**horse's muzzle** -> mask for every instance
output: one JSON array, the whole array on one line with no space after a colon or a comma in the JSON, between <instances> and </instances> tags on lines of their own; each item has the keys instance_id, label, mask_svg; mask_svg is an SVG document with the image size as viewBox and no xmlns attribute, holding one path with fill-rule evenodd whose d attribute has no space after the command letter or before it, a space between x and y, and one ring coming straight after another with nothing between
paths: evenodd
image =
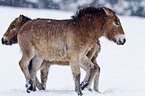
<instances>
[{"instance_id":1,"label":"horse's muzzle","mask_svg":"<svg viewBox=\"0 0 145 96\"><path fill-rule=\"evenodd\" d=\"M124 45L126 41L125 37L124 39L119 38L119 39L116 43L119 45Z\"/></svg>"},{"instance_id":2,"label":"horse's muzzle","mask_svg":"<svg viewBox=\"0 0 145 96\"><path fill-rule=\"evenodd\" d=\"M7 43L9 42L3 38L2 37L1 41L3 45L6 44L7 45L11 45Z\"/></svg>"}]
</instances>

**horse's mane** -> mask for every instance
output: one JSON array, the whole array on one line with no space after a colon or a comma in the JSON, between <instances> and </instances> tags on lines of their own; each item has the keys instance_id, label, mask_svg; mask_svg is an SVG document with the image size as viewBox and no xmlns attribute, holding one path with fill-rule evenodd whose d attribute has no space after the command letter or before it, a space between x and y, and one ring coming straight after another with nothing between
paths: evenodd
<instances>
[{"instance_id":1,"label":"horse's mane","mask_svg":"<svg viewBox=\"0 0 145 96\"><path fill-rule=\"evenodd\" d=\"M32 19L26 16L22 15L21 15L23 19L27 21L31 20Z\"/></svg>"},{"instance_id":2,"label":"horse's mane","mask_svg":"<svg viewBox=\"0 0 145 96\"><path fill-rule=\"evenodd\" d=\"M72 21L74 25L81 17L83 17L88 14L94 14L104 12L103 8L104 8L114 13L115 13L115 12L108 8L104 7L98 7L92 6L88 6L84 8L82 8L78 11L76 13L73 17L72 15Z\"/></svg>"}]
</instances>

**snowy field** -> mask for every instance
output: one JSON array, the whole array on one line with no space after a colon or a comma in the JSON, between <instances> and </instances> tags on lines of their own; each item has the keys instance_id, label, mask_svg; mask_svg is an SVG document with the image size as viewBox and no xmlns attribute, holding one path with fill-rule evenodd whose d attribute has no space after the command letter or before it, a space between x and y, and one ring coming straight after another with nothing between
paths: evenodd
<instances>
[{"instance_id":1,"label":"snowy field","mask_svg":"<svg viewBox=\"0 0 145 96\"><path fill-rule=\"evenodd\" d=\"M100 38L102 48L98 58L97 59L98 63L101 68L100 80L99 87L101 93L96 93L95 91L91 92L87 90L82 91L85 96L145 96L145 18L133 17L125 17L119 16L124 30L126 34L127 43L123 46L119 46L114 43L109 41L104 38ZM47 83L47 91L41 91L31 92L30 94L26 93L25 84L25 79L23 74L20 68L18 63L21 57L21 53L20 48L17 44L10 46L2 45L0 42L0 96L78 96L74 91L74 84L70 66L51 66L50 71L49 77ZM32 18L41 18L66 19L73 15L73 12L68 12L52 10L43 10L14 8L4 7L0 7L0 40L6 31L10 23L17 17L21 14L25 15ZM81 72L81 80L83 80L85 73L82 69ZM40 73L38 71L37 76L39 77Z\"/></svg>"}]
</instances>

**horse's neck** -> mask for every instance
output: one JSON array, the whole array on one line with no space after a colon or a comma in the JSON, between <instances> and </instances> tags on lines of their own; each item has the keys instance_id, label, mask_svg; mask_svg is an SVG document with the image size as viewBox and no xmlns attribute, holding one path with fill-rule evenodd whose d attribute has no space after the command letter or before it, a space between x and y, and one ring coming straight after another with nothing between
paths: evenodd
<instances>
[{"instance_id":1,"label":"horse's neck","mask_svg":"<svg viewBox=\"0 0 145 96\"><path fill-rule=\"evenodd\" d=\"M78 27L80 31L79 32L83 35L87 36L87 39L90 40L91 40L96 42L103 34L102 29L103 23L99 21L101 21L100 19L97 23L96 21L96 25L93 21L86 21L79 23L79 26Z\"/></svg>"}]
</instances>

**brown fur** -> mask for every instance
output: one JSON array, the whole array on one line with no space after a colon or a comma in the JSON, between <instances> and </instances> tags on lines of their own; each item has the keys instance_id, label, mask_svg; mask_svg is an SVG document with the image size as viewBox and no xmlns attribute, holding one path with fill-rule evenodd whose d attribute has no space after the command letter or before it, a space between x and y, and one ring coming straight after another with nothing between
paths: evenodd
<instances>
[{"instance_id":1,"label":"brown fur","mask_svg":"<svg viewBox=\"0 0 145 96\"><path fill-rule=\"evenodd\" d=\"M31 20L31 19L23 15L21 15L13 21L10 25L8 29L4 35L2 39L4 40L4 36L5 37L5 41L2 41L5 43L3 44L10 45L16 43L17 43L17 35L18 31L26 22L27 19L27 21ZM44 60L41 66L41 79L42 85L39 82L37 78L36 79L37 83L36 84L37 88L41 90L44 89L41 87L43 86L45 90L46 88L46 82L49 69L50 65L58 64L59 65L69 65L69 62L55 61L51 61L53 62L46 61ZM95 44L91 50L87 53L87 57L91 60L92 57L95 58L95 63L93 63L97 65L94 65L96 66L96 70L100 69L100 68L97 64L96 62L96 58L100 50L100 44L98 40L97 44ZM32 75L35 73L31 74L31 72L34 70L31 70L33 66L32 63L35 60L31 60L30 64L29 65L29 69L31 75ZM83 68L86 66L81 67L86 71L87 71L87 68ZM95 87L97 88L93 88L97 91L98 91L98 87ZM94 85L99 85L96 83L94 83ZM91 85L91 82L88 84ZM96 76L96 78L100 78L98 77ZM15 31L16 29L17 31ZM15 37L16 39L14 39ZM90 88L89 89L90 91Z\"/></svg>"},{"instance_id":2,"label":"brown fur","mask_svg":"<svg viewBox=\"0 0 145 96\"><path fill-rule=\"evenodd\" d=\"M86 80L90 81L90 79L88 79L93 77L92 71L95 69L91 61L86 56L86 55L89 51L96 43L99 38L104 35L104 36L122 46L125 42L125 38L116 38L116 35L124 34L124 33L119 20L112 10L108 10L108 8L103 7L99 8L93 7L87 7L83 9L86 10L90 10L88 11L83 11L87 13L83 15L78 18L67 20L62 20L38 19L30 21L26 24L21 29L18 33L18 42L22 50L23 54L22 58L20 62L20 66L26 78L27 84L31 84L30 81L31 81L31 77L27 67L28 67L29 62L34 56L38 56L46 60L53 61L68 61L71 66L75 82L76 92L81 96L80 83L80 70L79 68L82 64L82 66L86 66L88 69ZM116 24L117 21L117 25L112 24L114 23ZM79 16L79 14L80 10L78 14ZM80 13L81 14L84 12Z\"/></svg>"},{"instance_id":3,"label":"brown fur","mask_svg":"<svg viewBox=\"0 0 145 96\"><path fill-rule=\"evenodd\" d=\"M10 25L3 37L2 40L2 44L10 45L13 44L18 43L17 38L17 34L21 26L22 27L27 21L31 20L31 19L23 15L21 15L13 21Z\"/></svg>"}]
</instances>

